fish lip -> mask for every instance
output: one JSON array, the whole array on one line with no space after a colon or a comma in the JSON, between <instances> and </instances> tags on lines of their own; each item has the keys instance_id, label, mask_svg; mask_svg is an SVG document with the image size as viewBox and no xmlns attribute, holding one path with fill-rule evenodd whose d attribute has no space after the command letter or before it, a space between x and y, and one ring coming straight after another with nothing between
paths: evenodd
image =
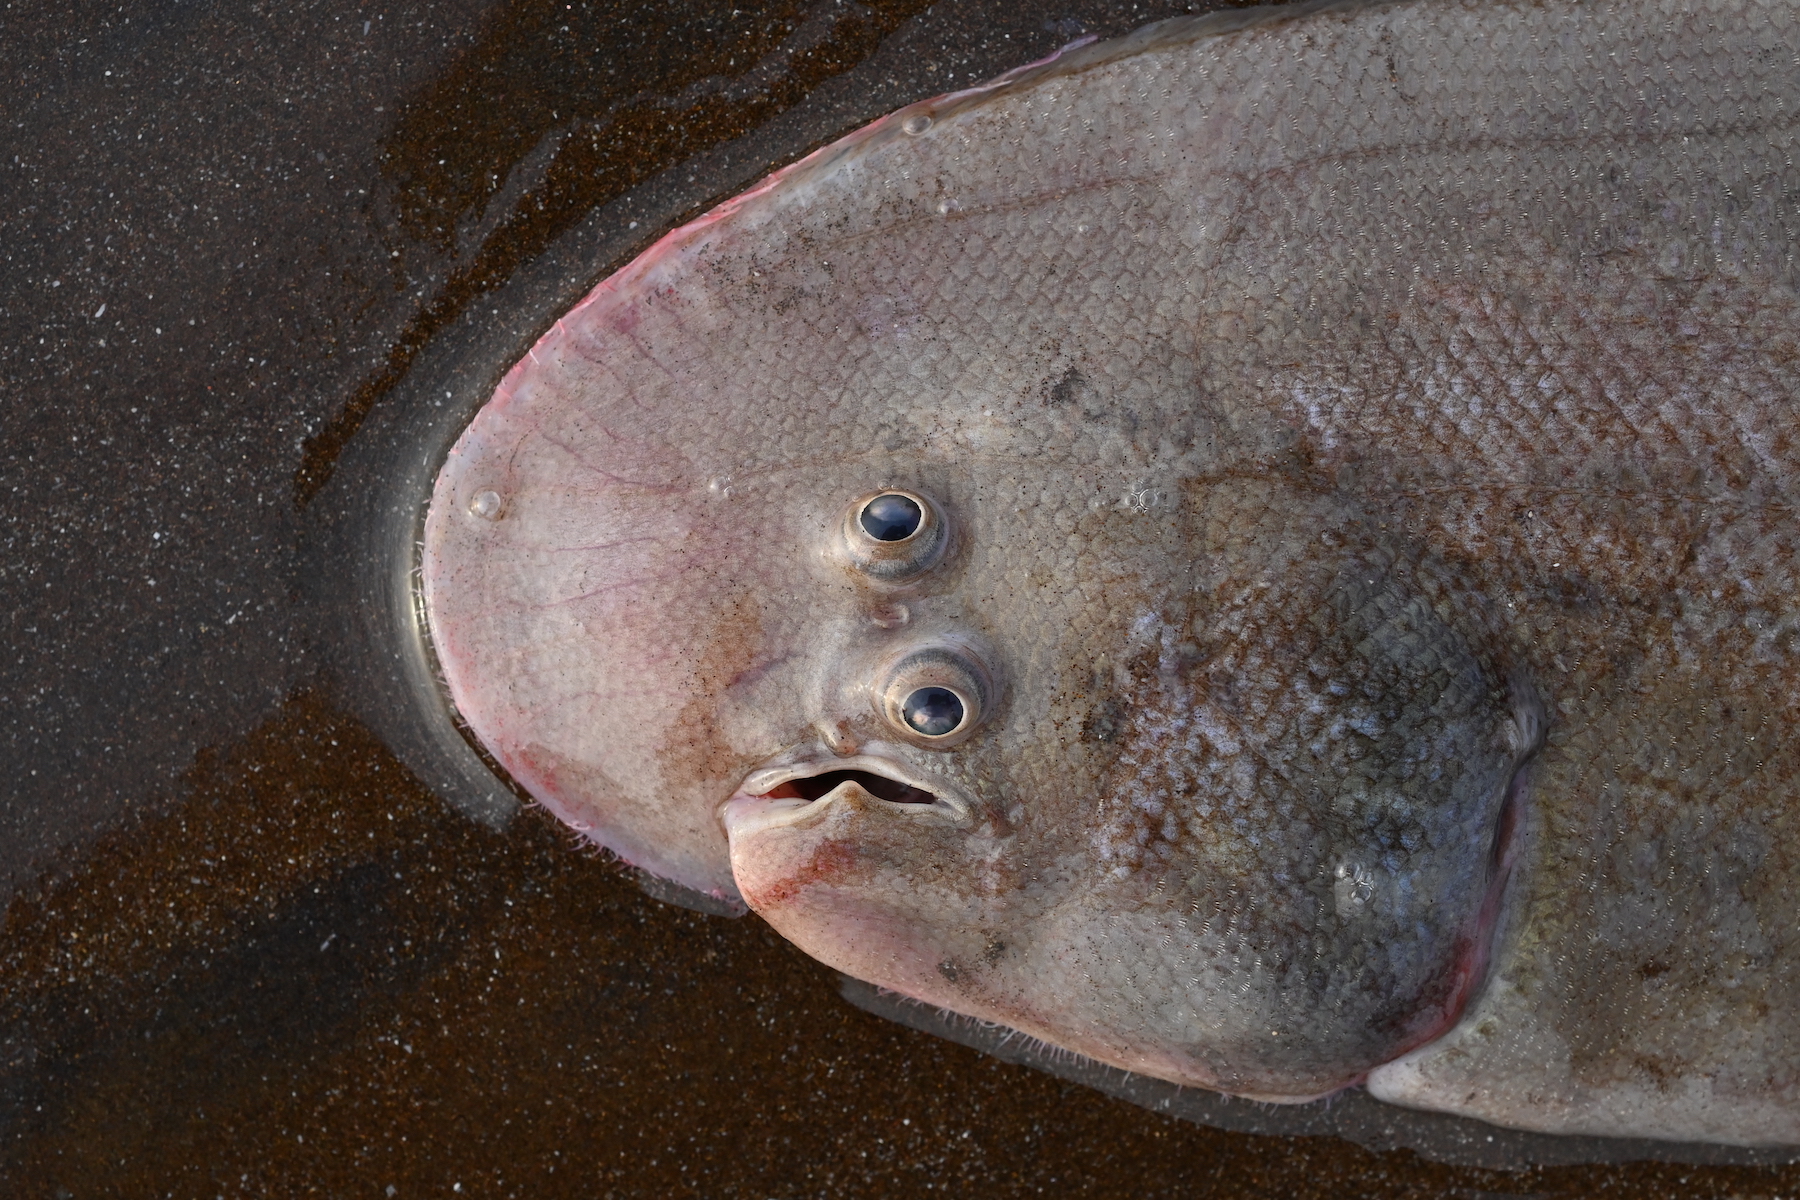
<instances>
[{"instance_id":1,"label":"fish lip","mask_svg":"<svg viewBox=\"0 0 1800 1200\"><path fill-rule=\"evenodd\" d=\"M962 792L941 779L929 778L910 769L895 756L867 752L878 746L870 746L862 753L845 757L828 754L811 755L783 762L753 770L721 808L728 835L739 836L756 830L796 824L813 816L834 799L850 781L813 800L771 797L767 794L787 782L835 772L858 771L880 776L929 793L935 798L931 804L893 802L870 796L875 803L916 816L933 816L960 824L968 822L974 807Z\"/></svg>"}]
</instances>

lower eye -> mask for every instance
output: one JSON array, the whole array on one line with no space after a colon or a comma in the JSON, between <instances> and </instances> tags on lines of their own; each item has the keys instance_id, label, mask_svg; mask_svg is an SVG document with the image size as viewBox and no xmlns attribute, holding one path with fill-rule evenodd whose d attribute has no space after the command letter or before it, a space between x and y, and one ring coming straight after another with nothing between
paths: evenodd
<instances>
[{"instance_id":1,"label":"lower eye","mask_svg":"<svg viewBox=\"0 0 1800 1200\"><path fill-rule=\"evenodd\" d=\"M949 750L967 740L993 713L997 695L994 678L983 645L968 636L944 635L915 646L890 661L881 671L871 697L887 727L917 747L935 751Z\"/></svg>"},{"instance_id":2,"label":"lower eye","mask_svg":"<svg viewBox=\"0 0 1800 1200\"><path fill-rule=\"evenodd\" d=\"M942 687L921 687L907 696L902 707L903 717L908 726L921 735L935 737L947 735L957 729L964 720L965 710L962 701L954 692Z\"/></svg>"}]
</instances>

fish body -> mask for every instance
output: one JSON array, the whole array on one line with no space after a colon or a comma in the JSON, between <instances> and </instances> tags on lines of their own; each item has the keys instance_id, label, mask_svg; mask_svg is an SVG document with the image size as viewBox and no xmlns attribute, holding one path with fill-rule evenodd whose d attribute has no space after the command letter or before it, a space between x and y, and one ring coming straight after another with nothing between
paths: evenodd
<instances>
[{"instance_id":1,"label":"fish body","mask_svg":"<svg viewBox=\"0 0 1800 1200\"><path fill-rule=\"evenodd\" d=\"M649 871L750 906L810 953L858 977L1137 1072L1271 1101L1301 1101L1359 1083L1384 1100L1543 1131L1766 1145L1800 1144L1800 762L1791 746L1800 680L1800 300L1798 296L1800 23L1790 5L1713 0L1682 4L1341 4L1171 21L888 116L664 239L556 324L474 420L441 470L426 524L422 589L446 683L464 719L501 765L561 818Z\"/></svg>"}]
</instances>

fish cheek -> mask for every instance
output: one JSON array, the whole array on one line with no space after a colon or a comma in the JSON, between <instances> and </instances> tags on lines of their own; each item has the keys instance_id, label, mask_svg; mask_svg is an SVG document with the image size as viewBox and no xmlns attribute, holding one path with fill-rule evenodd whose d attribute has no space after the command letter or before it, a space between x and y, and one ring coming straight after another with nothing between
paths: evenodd
<instances>
[{"instance_id":1,"label":"fish cheek","mask_svg":"<svg viewBox=\"0 0 1800 1200\"><path fill-rule=\"evenodd\" d=\"M769 753L769 748L736 749L726 735L724 727L727 707L766 700L762 684L781 655L769 651L763 615L746 590L728 595L701 637L686 688L688 698L677 712L657 752L657 766L668 789L685 794L704 794L722 801L748 770ZM797 714L791 724L798 728Z\"/></svg>"}]
</instances>

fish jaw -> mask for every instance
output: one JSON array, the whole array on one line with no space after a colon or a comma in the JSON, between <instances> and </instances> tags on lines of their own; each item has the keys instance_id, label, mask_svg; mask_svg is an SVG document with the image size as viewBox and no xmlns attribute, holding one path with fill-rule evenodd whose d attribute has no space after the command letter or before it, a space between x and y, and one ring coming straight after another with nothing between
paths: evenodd
<instances>
[{"instance_id":1,"label":"fish jaw","mask_svg":"<svg viewBox=\"0 0 1800 1200\"><path fill-rule=\"evenodd\" d=\"M985 813L952 790L893 759L865 755L853 760L849 779L841 763L819 763L810 778L803 767L755 774L722 810L738 887L748 903L784 936L815 957L846 972L928 1003L970 1014L969 995L959 986L958 954L972 963L996 959L995 949L1019 938L1011 929L1021 908L1018 886L1004 864L1011 835L1003 819ZM1025 1025L1022 995L1007 1012L1012 1024ZM956 931L950 945L937 936L920 936L922 928ZM883 799L870 788L895 796L897 785L912 790L904 800ZM795 788L818 779L817 788Z\"/></svg>"}]
</instances>

